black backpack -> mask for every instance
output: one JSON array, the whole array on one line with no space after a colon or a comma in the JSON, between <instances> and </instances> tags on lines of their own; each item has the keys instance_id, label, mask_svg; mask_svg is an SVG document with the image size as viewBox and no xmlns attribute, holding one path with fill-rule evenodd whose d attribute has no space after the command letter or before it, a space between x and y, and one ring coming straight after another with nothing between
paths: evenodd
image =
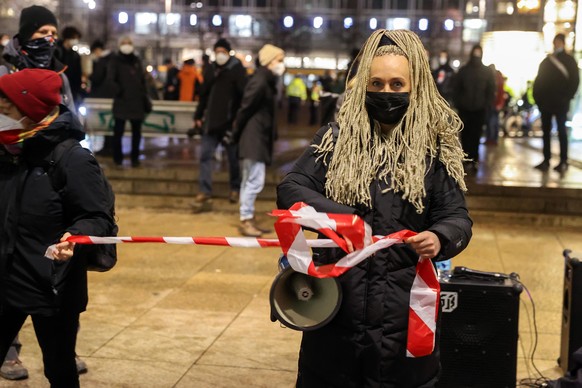
<instances>
[{"instance_id":1,"label":"black backpack","mask_svg":"<svg viewBox=\"0 0 582 388\"><path fill-rule=\"evenodd\" d=\"M60 194L65 185L66 181L65 174L62 166L66 165L67 159L71 153L68 151L75 147L82 147L76 139L69 138L56 145L52 151L44 161L44 167L51 180L52 185L54 190ZM104 272L109 270L114 267L117 261L117 257L116 244L97 244L95 245L77 245L78 254L86 257L88 267L86 268L91 271ZM108 210L114 225L108 232L107 236L117 236L118 230L118 226L115 219L115 196L111 186L104 174L101 170L102 181L108 195Z\"/></svg>"}]
</instances>

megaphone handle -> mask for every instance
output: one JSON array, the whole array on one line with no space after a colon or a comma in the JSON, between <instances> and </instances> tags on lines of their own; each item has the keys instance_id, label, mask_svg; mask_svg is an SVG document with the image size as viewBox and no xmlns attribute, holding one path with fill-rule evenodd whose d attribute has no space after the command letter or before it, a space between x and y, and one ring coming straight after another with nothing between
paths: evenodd
<instances>
[{"instance_id":1,"label":"megaphone handle","mask_svg":"<svg viewBox=\"0 0 582 388\"><path fill-rule=\"evenodd\" d=\"M298 300L303 301L309 301L313 296L313 292L312 285L308 276L300 273L294 273L290 280L292 289Z\"/></svg>"}]
</instances>

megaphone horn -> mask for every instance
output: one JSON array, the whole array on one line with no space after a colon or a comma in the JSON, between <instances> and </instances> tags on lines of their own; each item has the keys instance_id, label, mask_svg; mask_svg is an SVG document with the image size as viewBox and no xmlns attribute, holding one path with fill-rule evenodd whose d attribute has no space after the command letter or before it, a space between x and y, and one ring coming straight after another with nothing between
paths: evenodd
<instances>
[{"instance_id":1,"label":"megaphone horn","mask_svg":"<svg viewBox=\"0 0 582 388\"><path fill-rule=\"evenodd\" d=\"M342 296L341 286L337 278L317 278L295 271L290 267L286 257L282 255L279 261L280 272L275 278L270 290L271 320L275 322L277 320L286 327L296 330L303 331L315 330L324 326L334 318L338 311L341 304Z\"/></svg>"}]
</instances>

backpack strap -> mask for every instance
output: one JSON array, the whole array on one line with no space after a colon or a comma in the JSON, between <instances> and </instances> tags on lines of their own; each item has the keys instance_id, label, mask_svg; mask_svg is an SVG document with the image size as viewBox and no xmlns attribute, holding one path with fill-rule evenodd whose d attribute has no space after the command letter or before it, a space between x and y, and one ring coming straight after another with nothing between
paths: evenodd
<instances>
[{"instance_id":1,"label":"backpack strap","mask_svg":"<svg viewBox=\"0 0 582 388\"><path fill-rule=\"evenodd\" d=\"M64 168L71 154L69 150L77 145L80 146L78 140L72 138L68 138L56 145L52 151L44 161L43 167L51 180L52 185L54 190L59 193L64 187L66 183L66 176Z\"/></svg>"}]
</instances>

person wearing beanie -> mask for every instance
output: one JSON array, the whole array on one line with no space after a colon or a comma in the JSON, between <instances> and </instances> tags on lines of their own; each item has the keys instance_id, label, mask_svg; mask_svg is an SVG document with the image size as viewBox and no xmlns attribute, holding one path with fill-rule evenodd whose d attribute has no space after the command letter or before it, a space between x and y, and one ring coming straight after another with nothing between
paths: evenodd
<instances>
[{"instance_id":1,"label":"person wearing beanie","mask_svg":"<svg viewBox=\"0 0 582 388\"><path fill-rule=\"evenodd\" d=\"M55 71L61 75L63 85L61 89L61 102L68 107L70 111L76 114L76 109L68 77L64 74L65 66L54 56L57 46L56 41L58 24L55 15L45 7L34 5L21 10L19 32L14 38L10 40L4 48L3 57L6 65L0 65L0 75L26 69L47 69Z\"/></svg>"},{"instance_id":2,"label":"person wearing beanie","mask_svg":"<svg viewBox=\"0 0 582 388\"><path fill-rule=\"evenodd\" d=\"M218 47L223 48L228 54L232 50L231 46L228 40L224 39L225 38L220 38L215 44L213 48L215 52Z\"/></svg>"},{"instance_id":3,"label":"person wearing beanie","mask_svg":"<svg viewBox=\"0 0 582 388\"><path fill-rule=\"evenodd\" d=\"M259 61L261 66L268 67L275 59L280 57L281 59L278 63L282 63L282 59L284 55L284 51L280 48L270 44L265 44L259 51Z\"/></svg>"},{"instance_id":4,"label":"person wearing beanie","mask_svg":"<svg viewBox=\"0 0 582 388\"><path fill-rule=\"evenodd\" d=\"M13 340L27 318L31 317L44 360L44 373L52 387L79 387L79 377L76 364L75 346L80 315L87 307L87 258L66 239L69 235L108 235L114 224L109 207L109 194L104 184L101 168L91 153L80 146L79 141L85 138L82 123L60 101L61 78L55 71L39 69L24 69L17 72L0 77L0 142L11 154L9 159L3 154L0 166L0 226L0 269L0 359L4 359ZM58 170L62 176L58 187L48 168ZM47 253L47 247L53 245L55 249Z\"/></svg>"},{"instance_id":5,"label":"person wearing beanie","mask_svg":"<svg viewBox=\"0 0 582 388\"><path fill-rule=\"evenodd\" d=\"M315 330L303 332L298 364L297 387L435 387L440 373L437 280L434 262L450 259L465 249L472 235L472 222L468 214L463 193L466 189L463 167L464 154L458 137L463 123L436 89L423 44L416 34L407 30L380 30L371 33L359 52L355 74L348 84L344 101L335 122L322 127L316 134L312 142L277 188L278 209L288 209L298 202L304 202L320 212L358 215L371 228L371 235L385 236L407 229L415 233L403 238L404 243L381 250L338 277L343 296L336 315L325 325ZM347 249L314 249L315 265L333 264L350 252L364 248L344 237Z\"/></svg>"},{"instance_id":6,"label":"person wearing beanie","mask_svg":"<svg viewBox=\"0 0 582 388\"><path fill-rule=\"evenodd\" d=\"M199 192L191 203L192 211L196 213L212 210L212 182L213 162L216 150L227 132L232 132L234 119L237 111L239 109L247 77L246 71L239 59L230 55L232 49L229 42L221 37L214 46L215 60L203 73L204 83L200 89L199 102L194 115L194 128L202 128L199 185ZM232 204L238 202L241 178L237 146L232 144L225 144L224 147L228 156L229 170L229 183L230 189L229 200ZM196 131L191 131L190 133L194 135Z\"/></svg>"},{"instance_id":7,"label":"person wearing beanie","mask_svg":"<svg viewBox=\"0 0 582 388\"><path fill-rule=\"evenodd\" d=\"M239 157L242 161L242 180L240 190L239 230L244 236L255 237L260 237L266 230L259 228L255 218L255 202L257 195L264 189L266 165L270 165L272 161L273 148L276 137L276 108L277 80L285 71L283 50L270 44L266 44L258 53L260 65L255 71L245 88L241 106L236 115L235 126L229 140L239 146Z\"/></svg>"},{"instance_id":8,"label":"person wearing beanie","mask_svg":"<svg viewBox=\"0 0 582 388\"><path fill-rule=\"evenodd\" d=\"M3 62L0 62L0 76L26 69L48 69L58 73L61 77L62 85L60 91L61 103L67 106L71 113L77 113L68 79L64 72L65 66L55 58L56 40L58 23L54 14L45 7L33 5L22 10L20 15L19 30L13 39L9 40L5 46L2 55ZM0 377L12 380L27 378L29 373L18 358L21 347L20 341L16 337L13 344L0 368ZM77 357L78 365L78 370L82 373L86 371L85 361Z\"/></svg>"}]
</instances>

